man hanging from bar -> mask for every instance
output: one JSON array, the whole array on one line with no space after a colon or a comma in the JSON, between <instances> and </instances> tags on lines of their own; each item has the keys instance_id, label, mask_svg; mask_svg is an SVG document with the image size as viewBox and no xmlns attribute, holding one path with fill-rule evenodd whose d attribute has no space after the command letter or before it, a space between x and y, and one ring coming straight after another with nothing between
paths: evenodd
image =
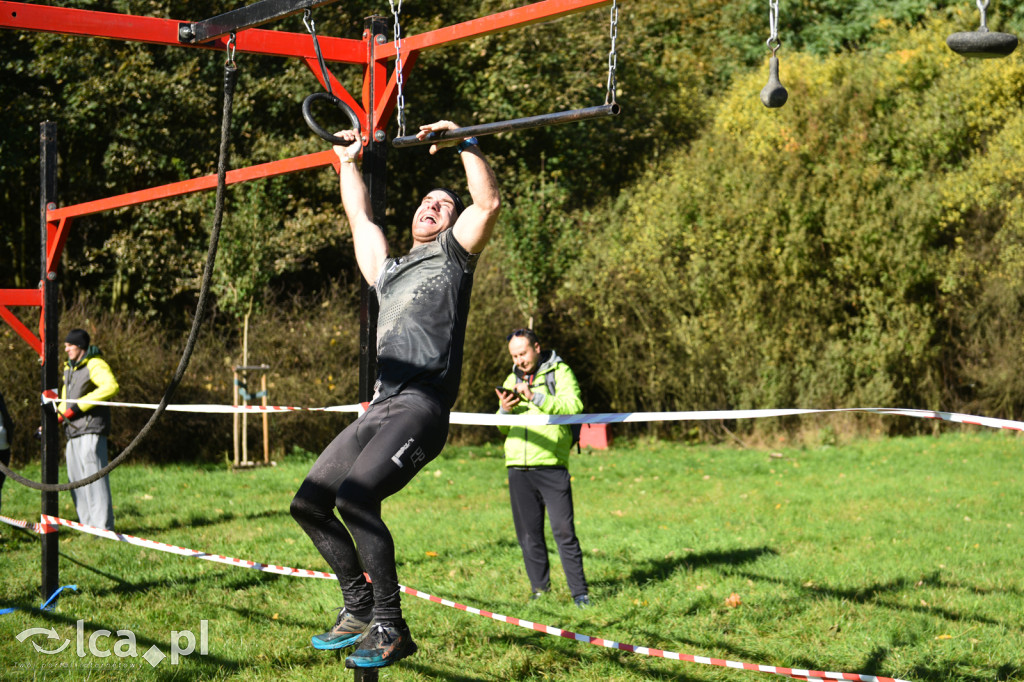
<instances>
[{"instance_id":1,"label":"man hanging from bar","mask_svg":"<svg viewBox=\"0 0 1024 682\"><path fill-rule=\"evenodd\" d=\"M374 396L366 411L330 443L315 462L291 503L291 513L338 576L344 601L334 627L311 639L317 649L337 649L355 645L355 651L345 659L347 668L383 667L416 652L417 647L402 616L393 539L381 516L381 501L402 489L416 473L439 454L447 439L450 410L458 394L466 325L475 266L494 229L501 202L496 179L475 138L445 140L430 147L430 154L455 145L464 170L472 203L466 208L456 191L441 187L426 194L411 221L413 248L405 255L390 258L387 240L371 213L370 198L356 162L362 149L356 130L337 134L353 144L333 147L340 159L340 195L352 234L357 264L380 302L377 324L377 377ZM450 120L422 126L418 135L457 128Z\"/></svg>"}]
</instances>

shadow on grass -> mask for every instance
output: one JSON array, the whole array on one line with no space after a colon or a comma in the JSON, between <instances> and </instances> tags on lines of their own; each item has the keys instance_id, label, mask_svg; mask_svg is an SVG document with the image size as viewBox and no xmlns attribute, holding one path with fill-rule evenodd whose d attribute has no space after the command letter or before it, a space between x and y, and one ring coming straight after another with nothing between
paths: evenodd
<instances>
[{"instance_id":1,"label":"shadow on grass","mask_svg":"<svg viewBox=\"0 0 1024 682\"><path fill-rule=\"evenodd\" d=\"M915 665L907 672L907 678L916 682L938 682L951 679L951 671L956 670L956 679L965 682L984 682L1012 680L1019 679L1021 670L1018 666L1008 663L998 666L995 677L990 670L980 670L974 673L964 672L972 668L977 669L976 661L953 658L944 658L940 661L936 661L934 666ZM888 658L894 655L899 656L899 642L891 646L883 645L877 646L868 654L864 662L856 672L865 675L884 675L884 666ZM792 667L801 667L812 669L809 662L805 660Z\"/></svg>"},{"instance_id":2,"label":"shadow on grass","mask_svg":"<svg viewBox=\"0 0 1024 682\"><path fill-rule=\"evenodd\" d=\"M173 577L174 586L196 585L213 580L219 581L224 589L240 590L263 586L268 582L276 580L284 576L249 569L240 574L235 567L225 566L223 573L208 573L187 577ZM80 561L64 552L60 552L60 557L86 570L116 583L113 587L93 590L92 594L102 597L114 594L122 595L144 593L154 589L165 589L171 579L165 578L140 582L133 582Z\"/></svg>"},{"instance_id":3,"label":"shadow on grass","mask_svg":"<svg viewBox=\"0 0 1024 682\"><path fill-rule=\"evenodd\" d=\"M764 650L756 650L736 645L720 639L714 642L685 639L679 640L683 646L695 649L712 649L717 653L709 657L729 659L733 661L790 668L796 670L805 670L853 675L891 676L884 668L887 660L894 651L889 646L877 646L868 653L863 663L850 666L840 670L821 670L819 661L799 657L788 660L784 663L775 663L765 658ZM931 669L915 667L907 678L916 682L948 680L950 673L950 663L944 660L941 666ZM956 678L965 682L980 682L993 679L987 675L959 676ZM728 652L722 654L716 652Z\"/></svg>"},{"instance_id":4,"label":"shadow on grass","mask_svg":"<svg viewBox=\"0 0 1024 682\"><path fill-rule=\"evenodd\" d=\"M399 571L404 567L426 566L435 565L440 561L453 560L459 560L469 557L491 558L504 555L510 552L514 552L516 556L520 556L520 547L514 537L499 537L491 540L475 542L469 547L439 545L436 555L402 553L398 558Z\"/></svg>"},{"instance_id":5,"label":"shadow on grass","mask_svg":"<svg viewBox=\"0 0 1024 682\"><path fill-rule=\"evenodd\" d=\"M593 656L598 656L619 668L623 676L633 679L660 680L675 682L693 682L698 678L688 675L682 667L677 671L651 669L651 663L672 666L681 662L601 647L581 647L548 635L525 631L487 637L488 641L499 646L528 653L524 658L511 665L511 669L504 671L513 679L557 679L571 676L574 671L585 670L586 666L594 664ZM426 677L451 682L479 682L495 679L493 674L474 676L471 670L453 674L450 669L428 665L429 658L418 655L400 663L400 666L414 670ZM548 656L551 648L558 648L556 657ZM553 647L548 647L547 642L554 642Z\"/></svg>"},{"instance_id":6,"label":"shadow on grass","mask_svg":"<svg viewBox=\"0 0 1024 682\"><path fill-rule=\"evenodd\" d=\"M679 640L684 647L691 647L695 650L703 649L707 652L710 648L716 652L713 656L707 653L701 654L714 658L723 658L739 662L786 667L796 670L820 671L819 662L804 658L787 660L785 664L773 662L765 658L764 650L756 650L719 640L712 642L683 639ZM883 668L889 652L888 648L878 647L869 653L864 663L844 670L828 670L823 672L828 672L859 675L887 676ZM909 679L919 682L926 679L939 679L913 676ZM941 677L948 680L948 668ZM723 654L718 652L728 652Z\"/></svg>"},{"instance_id":7,"label":"shadow on grass","mask_svg":"<svg viewBox=\"0 0 1024 682\"><path fill-rule=\"evenodd\" d=\"M902 578L855 588L842 589L818 585L809 585L796 581L781 579L740 571L737 575L753 581L770 582L788 587L796 592L812 598L823 598L939 617L954 622L966 621L995 626L1008 625L1001 621L974 615L969 615L931 606L910 605L899 603L890 597L918 588L965 589L978 594L982 588L942 580L936 571L925 577ZM978 666L976 661L944 658L932 667L917 665L906 675L916 682L937 682L949 679L951 669L958 669L958 679L968 682L1018 680L1023 669L1011 661L972 675L961 671ZM903 632L893 641L873 648L858 667L840 671L832 671L868 675L892 675L885 670L887 659L898 655L901 648L917 644L918 637L911 633ZM744 649L722 640L711 645L716 649L723 650L748 662L768 663L758 659L763 656L763 652ZM818 662L805 657L786 662L787 667L818 670ZM708 648L708 642L685 641L688 645ZM1018 594L1016 590L999 590L1011 594Z\"/></svg>"},{"instance_id":8,"label":"shadow on grass","mask_svg":"<svg viewBox=\"0 0 1024 682\"><path fill-rule=\"evenodd\" d=\"M784 585L800 593L859 604L869 604L900 611L906 611L939 617L953 622L968 621L991 625L1002 625L1007 624L1001 621L981 616L964 614L936 606L912 605L903 604L888 598L892 595L898 595L909 590L928 588L937 588L945 590L967 589L976 594L986 594L996 591L1020 597L1020 590L1001 590L984 589L974 586L969 586L942 580L936 570L927 576L915 578L902 577L882 583L878 582L860 587L847 589L818 585L808 585L795 580L787 580L749 573L741 572L737 574L747 579Z\"/></svg>"},{"instance_id":9,"label":"shadow on grass","mask_svg":"<svg viewBox=\"0 0 1024 682\"><path fill-rule=\"evenodd\" d=\"M20 543L25 541L38 543L40 536L36 533L17 526L7 526L5 523L0 529L10 530L10 536L0 535L0 545L6 545L11 542L14 545L20 545Z\"/></svg>"},{"instance_id":10,"label":"shadow on grass","mask_svg":"<svg viewBox=\"0 0 1024 682\"><path fill-rule=\"evenodd\" d=\"M337 600L339 604L338 608L322 610L309 610L303 618L291 618L277 614L272 617L268 617L268 609L261 610L239 607L221 603L220 608L236 614L249 622L257 623L263 621L271 621L278 626L295 628L297 632L319 633L332 627L336 620L343 600L339 590ZM310 634L296 635L298 639L308 645Z\"/></svg>"},{"instance_id":11,"label":"shadow on grass","mask_svg":"<svg viewBox=\"0 0 1024 682\"><path fill-rule=\"evenodd\" d=\"M122 533L144 538L147 533L171 531L184 528L188 529L214 526L239 520L250 521L262 519L284 517L290 518L290 512L286 506L279 509L275 509L249 514L236 514L232 512L228 512L212 517L192 515L187 518L175 518L169 521L157 524L137 525L118 523L116 530ZM118 512L126 516L146 517L145 513L128 504L123 510L119 505Z\"/></svg>"},{"instance_id":12,"label":"shadow on grass","mask_svg":"<svg viewBox=\"0 0 1024 682\"><path fill-rule=\"evenodd\" d=\"M688 567L692 568L716 565L734 567L754 562L766 556L776 556L779 552L769 547L764 546L742 549L693 553L679 557L668 557L661 559L636 559L637 566L623 580L604 581L593 584L614 591L621 590L621 583L644 585L651 582L668 580L678 569Z\"/></svg>"}]
</instances>

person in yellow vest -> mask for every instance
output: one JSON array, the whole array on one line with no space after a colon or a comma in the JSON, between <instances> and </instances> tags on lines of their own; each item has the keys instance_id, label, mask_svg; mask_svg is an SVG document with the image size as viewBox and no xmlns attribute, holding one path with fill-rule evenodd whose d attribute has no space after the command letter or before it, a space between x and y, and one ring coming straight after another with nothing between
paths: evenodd
<instances>
[{"instance_id":1,"label":"person in yellow vest","mask_svg":"<svg viewBox=\"0 0 1024 682\"><path fill-rule=\"evenodd\" d=\"M504 436L507 474L514 525L532 590L531 599L539 598L550 589L550 575L544 525L546 510L573 602L580 608L591 607L587 582L584 574L581 548L575 532L571 480L567 467L573 440L570 426L551 424L538 426L500 425L499 429ZM496 393L499 399L499 414L580 414L583 407L578 381L571 369L553 350L542 351L537 335L530 329L517 329L507 336L508 348L513 364L512 370Z\"/></svg>"},{"instance_id":2,"label":"person in yellow vest","mask_svg":"<svg viewBox=\"0 0 1024 682\"><path fill-rule=\"evenodd\" d=\"M105 405L96 405L93 401L109 401L119 391L119 385L109 365L102 357L98 347L90 344L89 334L83 329L72 329L66 338L65 349L68 358L63 371L63 385L57 411L59 423L63 423L67 439L66 450L68 480L74 482L93 475L108 464L108 447L107 440L110 430L110 407ZM80 524L108 530L114 530L114 517L108 475L92 483L71 491Z\"/></svg>"}]
</instances>

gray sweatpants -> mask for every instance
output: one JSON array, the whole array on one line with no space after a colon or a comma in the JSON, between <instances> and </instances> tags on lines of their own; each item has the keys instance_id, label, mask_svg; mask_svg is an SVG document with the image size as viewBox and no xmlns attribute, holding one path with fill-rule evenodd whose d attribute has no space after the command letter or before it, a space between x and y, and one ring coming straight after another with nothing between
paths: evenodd
<instances>
[{"instance_id":1,"label":"gray sweatpants","mask_svg":"<svg viewBox=\"0 0 1024 682\"><path fill-rule=\"evenodd\" d=\"M107 530L114 530L114 519L109 480L109 476L105 476L91 484L70 491L77 511L79 522L86 525ZM107 437L99 434L86 434L68 439L66 449L67 472L69 481L74 482L86 478L108 465Z\"/></svg>"}]
</instances>

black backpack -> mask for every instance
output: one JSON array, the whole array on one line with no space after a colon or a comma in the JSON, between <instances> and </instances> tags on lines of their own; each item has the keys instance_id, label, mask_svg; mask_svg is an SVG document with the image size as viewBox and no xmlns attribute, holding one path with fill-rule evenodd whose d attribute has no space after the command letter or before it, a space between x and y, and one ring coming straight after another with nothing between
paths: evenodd
<instances>
[{"instance_id":1,"label":"black backpack","mask_svg":"<svg viewBox=\"0 0 1024 682\"><path fill-rule=\"evenodd\" d=\"M568 424L572 437L571 446L576 446L578 454L581 450L579 444L582 428L582 424ZM556 385L555 372L551 371L545 374L545 380L549 395L554 396L556 393Z\"/></svg>"}]
</instances>

